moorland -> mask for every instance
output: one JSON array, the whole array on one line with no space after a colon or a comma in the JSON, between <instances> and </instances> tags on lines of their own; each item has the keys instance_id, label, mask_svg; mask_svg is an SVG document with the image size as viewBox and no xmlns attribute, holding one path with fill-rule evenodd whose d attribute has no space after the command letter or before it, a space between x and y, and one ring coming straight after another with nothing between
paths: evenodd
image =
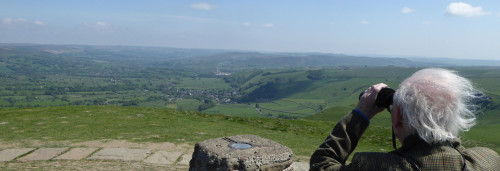
<instances>
[{"instance_id":1,"label":"moorland","mask_svg":"<svg viewBox=\"0 0 500 171\"><path fill-rule=\"evenodd\" d=\"M448 60L451 62L418 60L403 58L380 58L318 53L281 53L151 47L13 44L0 44L0 140L8 142L20 142L32 140L49 141L83 141L103 139L116 139L143 142L157 142L194 143L206 139L239 134L255 134L278 142L290 147L298 155L309 156L328 134L337 120L354 108L360 92L373 84L383 82L393 87L419 69L430 67L440 67L454 70L473 81L485 96L476 102L480 108L477 114L478 124L469 132L462 135L465 146L486 146L500 152L500 137L494 133L500 128L500 67L494 66L499 61L468 61ZM386 113L375 118L358 146L357 151L391 151L390 115ZM66 124L60 124L62 118Z\"/></svg>"}]
</instances>

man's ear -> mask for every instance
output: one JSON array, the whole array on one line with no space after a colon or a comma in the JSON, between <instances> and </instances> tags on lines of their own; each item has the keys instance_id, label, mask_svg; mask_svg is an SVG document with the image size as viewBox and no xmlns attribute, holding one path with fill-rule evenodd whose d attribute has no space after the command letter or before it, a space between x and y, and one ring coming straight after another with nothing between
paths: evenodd
<instances>
[{"instance_id":1,"label":"man's ear","mask_svg":"<svg viewBox=\"0 0 500 171\"><path fill-rule=\"evenodd\" d=\"M406 128L405 130L403 120L403 115L401 111L398 106L393 106L393 108L391 114L392 122L393 132L398 138L401 143L403 143L404 138L407 136Z\"/></svg>"},{"instance_id":2,"label":"man's ear","mask_svg":"<svg viewBox=\"0 0 500 171\"><path fill-rule=\"evenodd\" d=\"M396 128L401 128L403 126L402 121L402 115L400 111L398 106L394 105L392 111L392 115L391 115L392 120L392 124L393 128L398 129Z\"/></svg>"}]
</instances>

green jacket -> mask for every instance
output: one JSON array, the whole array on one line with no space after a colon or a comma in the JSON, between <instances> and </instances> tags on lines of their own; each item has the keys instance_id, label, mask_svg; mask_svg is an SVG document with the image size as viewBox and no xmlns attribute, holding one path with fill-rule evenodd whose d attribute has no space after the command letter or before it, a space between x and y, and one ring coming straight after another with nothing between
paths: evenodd
<instances>
[{"instance_id":1,"label":"green jacket","mask_svg":"<svg viewBox=\"0 0 500 171\"><path fill-rule=\"evenodd\" d=\"M331 133L313 154L310 160L310 170L407 170L418 170L417 167L421 170L463 170L464 166L464 158L466 161L466 170L500 170L500 156L493 150L486 148L480 147L465 149L458 140L447 142L440 144L428 144L416 135L410 136L406 138L402 147L389 153L373 152L367 152L355 153L350 164L346 164L346 160L356 147L361 136L368 126L369 122L354 110L338 122Z\"/></svg>"}]
</instances>

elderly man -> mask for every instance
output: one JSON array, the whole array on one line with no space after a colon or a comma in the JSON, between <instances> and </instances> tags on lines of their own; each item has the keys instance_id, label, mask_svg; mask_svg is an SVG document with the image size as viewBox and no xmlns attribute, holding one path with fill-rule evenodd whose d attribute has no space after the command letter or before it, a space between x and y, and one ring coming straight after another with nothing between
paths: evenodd
<instances>
[{"instance_id":1,"label":"elderly man","mask_svg":"<svg viewBox=\"0 0 500 171\"><path fill-rule=\"evenodd\" d=\"M474 106L472 102L480 92L475 89L467 79L457 75L454 71L442 69L424 69L415 73L401 83L394 95L394 102L391 114L393 132L401 143L402 147L388 153L372 152L355 153L350 164L346 164L346 160L356 147L361 136L374 116L385 109L374 105L376 97L380 90L388 86L382 83L374 85L366 90L355 109L339 121L331 133L313 154L310 161L310 170L500 170L500 156L491 149L479 147L466 149L460 144L459 137L460 132L469 130L475 123Z\"/></svg>"}]
</instances>

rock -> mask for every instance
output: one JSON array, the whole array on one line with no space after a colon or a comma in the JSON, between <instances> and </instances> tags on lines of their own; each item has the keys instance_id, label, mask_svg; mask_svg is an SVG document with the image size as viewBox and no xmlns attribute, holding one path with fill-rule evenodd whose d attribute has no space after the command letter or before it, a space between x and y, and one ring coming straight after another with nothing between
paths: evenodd
<instances>
[{"instance_id":1,"label":"rock","mask_svg":"<svg viewBox=\"0 0 500 171\"><path fill-rule=\"evenodd\" d=\"M190 171L207 170L261 170L265 171L272 170L277 170L281 171L289 167L292 163L293 152L289 148L273 141L253 135L238 135L236 136L226 137L202 141L196 144L190 163Z\"/></svg>"}]
</instances>

